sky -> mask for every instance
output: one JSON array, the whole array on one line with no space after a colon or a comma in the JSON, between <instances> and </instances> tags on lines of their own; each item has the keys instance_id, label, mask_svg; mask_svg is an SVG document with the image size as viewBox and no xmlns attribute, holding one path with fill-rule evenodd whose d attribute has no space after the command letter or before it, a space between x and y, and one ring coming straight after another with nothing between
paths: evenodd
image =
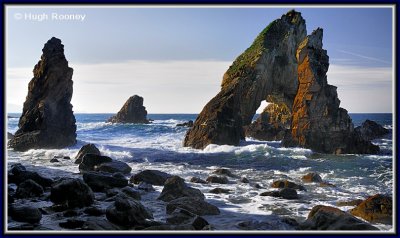
<instances>
[{"instance_id":1,"label":"sky","mask_svg":"<svg viewBox=\"0 0 400 238\"><path fill-rule=\"evenodd\" d=\"M392 9L388 7L384 8L345 8L287 7L283 8L259 7L223 7L213 8L207 7L195 8L181 7L177 8L153 7L130 8L126 7L100 8L87 7L61 8L40 8L7 6L6 39L6 99L8 112L22 112L22 106L27 94L28 84L33 76L33 67L39 61L43 45L53 36L61 39L64 46L66 58L73 69L74 92L72 99L73 110L77 113L116 113L130 96L137 94L144 97L144 105L149 113L199 113L206 103L219 92L223 74L231 64L253 41L256 36L271 22L293 8L301 12L306 22L308 34L318 27L324 28L323 44L330 58L330 65L328 73L328 83L338 86L338 94L342 107L353 113L382 112L392 112L393 101L392 26ZM75 19L64 19L68 15L74 15Z\"/></svg>"}]
</instances>

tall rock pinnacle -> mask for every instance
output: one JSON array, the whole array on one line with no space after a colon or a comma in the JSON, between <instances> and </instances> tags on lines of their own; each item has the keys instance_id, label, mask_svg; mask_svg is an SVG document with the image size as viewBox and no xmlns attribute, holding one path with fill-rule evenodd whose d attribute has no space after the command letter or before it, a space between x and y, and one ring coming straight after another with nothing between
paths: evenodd
<instances>
[{"instance_id":1,"label":"tall rock pinnacle","mask_svg":"<svg viewBox=\"0 0 400 238\"><path fill-rule=\"evenodd\" d=\"M62 148L76 144L76 130L75 119L72 109L71 100L73 92L73 80L72 82L73 69L69 67L64 54L64 47L61 43L61 40L53 37L43 47L41 59L34 68L33 72L34 76L28 86L28 94L25 102L23 106L23 111L19 121L19 128L15 134L14 138L10 140L8 145L18 151L23 151L34 148Z\"/></svg>"},{"instance_id":2,"label":"tall rock pinnacle","mask_svg":"<svg viewBox=\"0 0 400 238\"><path fill-rule=\"evenodd\" d=\"M150 123L147 119L147 112L143 104L144 98L137 95L134 95L127 100L119 112L114 116L109 119L108 118L108 122L117 123Z\"/></svg>"}]
</instances>

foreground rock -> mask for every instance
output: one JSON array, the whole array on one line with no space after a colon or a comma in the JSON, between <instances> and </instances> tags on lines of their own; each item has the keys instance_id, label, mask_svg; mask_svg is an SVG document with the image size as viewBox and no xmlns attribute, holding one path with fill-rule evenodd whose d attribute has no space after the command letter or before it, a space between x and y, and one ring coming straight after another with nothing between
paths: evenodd
<instances>
[{"instance_id":1,"label":"foreground rock","mask_svg":"<svg viewBox=\"0 0 400 238\"><path fill-rule=\"evenodd\" d=\"M10 171L8 171L8 182L10 183L14 183L18 185L23 182L30 179L37 183L38 184L43 187L50 187L54 181L51 179L43 176L33 171L29 171L22 165L18 163L13 165L12 164Z\"/></svg>"},{"instance_id":2,"label":"foreground rock","mask_svg":"<svg viewBox=\"0 0 400 238\"><path fill-rule=\"evenodd\" d=\"M363 138L367 140L371 140L379 138L389 133L389 130L387 129L375 122L370 120L367 120L363 122L362 125L355 128L356 133L357 133Z\"/></svg>"},{"instance_id":3,"label":"foreground rock","mask_svg":"<svg viewBox=\"0 0 400 238\"><path fill-rule=\"evenodd\" d=\"M82 159L81 163L79 165L79 169L81 172L90 171L95 171L96 167L97 166L101 165L103 163L111 162L113 161L110 157L93 154L85 154Z\"/></svg>"},{"instance_id":4,"label":"foreground rock","mask_svg":"<svg viewBox=\"0 0 400 238\"><path fill-rule=\"evenodd\" d=\"M24 103L23 111L18 124L19 128L12 139L8 141L8 146L18 151L25 151L30 149L45 148L62 148L76 144L76 121L72 109L71 100L73 92L73 83L72 79L73 69L69 67L64 54L64 47L59 39L52 37L45 45L43 49L41 59L34 68L33 72L34 76L29 83L28 94Z\"/></svg>"},{"instance_id":5,"label":"foreground rock","mask_svg":"<svg viewBox=\"0 0 400 238\"><path fill-rule=\"evenodd\" d=\"M114 204L108 207L106 211L106 216L108 220L118 225L121 225L126 227L130 227L139 226L145 224L146 219L151 219L153 218L152 214L148 211L146 209L141 203L132 199L126 199L126 197L120 197L118 196L115 200Z\"/></svg>"},{"instance_id":6,"label":"foreground rock","mask_svg":"<svg viewBox=\"0 0 400 238\"><path fill-rule=\"evenodd\" d=\"M174 176L170 178L165 182L164 187L160 195L157 199L167 202L171 201L178 198L187 197L192 197L197 198L204 199L204 196L200 190L187 186L183 179L178 176Z\"/></svg>"},{"instance_id":7,"label":"foreground rock","mask_svg":"<svg viewBox=\"0 0 400 238\"><path fill-rule=\"evenodd\" d=\"M229 169L221 168L219 168L212 172L214 174L226 176L231 177L238 177L232 173Z\"/></svg>"},{"instance_id":8,"label":"foreground rock","mask_svg":"<svg viewBox=\"0 0 400 238\"><path fill-rule=\"evenodd\" d=\"M82 161L83 157L87 154L101 155L101 154L98 148L93 144L86 144L80 149L76 157L75 158L75 164L80 164Z\"/></svg>"},{"instance_id":9,"label":"foreground rock","mask_svg":"<svg viewBox=\"0 0 400 238\"><path fill-rule=\"evenodd\" d=\"M327 206L317 205L311 210L306 221L304 223L300 224L299 229L304 230L377 230L379 229L369 224L358 219L351 215L336 208Z\"/></svg>"},{"instance_id":10,"label":"foreground rock","mask_svg":"<svg viewBox=\"0 0 400 238\"><path fill-rule=\"evenodd\" d=\"M94 195L90 187L86 184L80 179L65 178L55 184L51 189L50 199L53 203L58 204L64 204L70 208L90 206L94 201Z\"/></svg>"},{"instance_id":11,"label":"foreground rock","mask_svg":"<svg viewBox=\"0 0 400 238\"><path fill-rule=\"evenodd\" d=\"M160 186L164 185L164 184L168 178L172 177L173 176L169 174L161 171L155 170L145 170L143 171L142 171L137 174L133 175L130 179L131 182L137 184L138 184L141 182L145 182L148 184L156 185Z\"/></svg>"},{"instance_id":12,"label":"foreground rock","mask_svg":"<svg viewBox=\"0 0 400 238\"><path fill-rule=\"evenodd\" d=\"M213 176L209 176L206 180L206 182L211 183L227 184L229 181L227 177L225 176L219 176L211 175Z\"/></svg>"},{"instance_id":13,"label":"foreground rock","mask_svg":"<svg viewBox=\"0 0 400 238\"><path fill-rule=\"evenodd\" d=\"M353 209L349 211L352 215L360 217L370 222L388 224L392 224L393 219L392 216L393 207L392 204L392 198L388 196L380 195L382 194L376 194L378 195L371 196L362 202Z\"/></svg>"},{"instance_id":14,"label":"foreground rock","mask_svg":"<svg viewBox=\"0 0 400 238\"><path fill-rule=\"evenodd\" d=\"M186 210L192 213L200 216L209 215L219 215L220 213L219 208L205 201L201 198L195 197L182 197L171 201L167 204L166 209L167 214L170 214L178 208Z\"/></svg>"},{"instance_id":15,"label":"foreground rock","mask_svg":"<svg viewBox=\"0 0 400 238\"><path fill-rule=\"evenodd\" d=\"M41 186L34 181L30 179L27 180L19 184L18 188L17 188L15 196L18 198L24 198L37 197L42 195L44 191L42 186Z\"/></svg>"},{"instance_id":16,"label":"foreground rock","mask_svg":"<svg viewBox=\"0 0 400 238\"><path fill-rule=\"evenodd\" d=\"M122 188L128 186L128 181L123 174L119 173L109 174L110 173L92 172L84 172L83 175L83 179L87 184L93 191L100 192L106 191L107 189L114 188Z\"/></svg>"},{"instance_id":17,"label":"foreground rock","mask_svg":"<svg viewBox=\"0 0 400 238\"><path fill-rule=\"evenodd\" d=\"M147 112L144 106L143 105L143 98L137 95L134 95L128 99L119 112L114 116L109 119L108 118L108 122L117 123L150 123L147 119Z\"/></svg>"},{"instance_id":18,"label":"foreground rock","mask_svg":"<svg viewBox=\"0 0 400 238\"><path fill-rule=\"evenodd\" d=\"M186 210L178 208L179 209L176 209L168 216L166 220L168 224L175 225L187 225L192 226L193 230L201 230L205 228L209 224L205 219L190 212Z\"/></svg>"},{"instance_id":19,"label":"foreground rock","mask_svg":"<svg viewBox=\"0 0 400 238\"><path fill-rule=\"evenodd\" d=\"M285 199L297 199L299 198L296 190L292 188L284 188L278 191L269 191L261 193L260 196L268 196L277 197Z\"/></svg>"},{"instance_id":20,"label":"foreground rock","mask_svg":"<svg viewBox=\"0 0 400 238\"><path fill-rule=\"evenodd\" d=\"M299 190L306 191L305 187L289 181L287 180L276 180L278 181L273 181L273 183L271 185L272 188L290 188Z\"/></svg>"},{"instance_id":21,"label":"foreground rock","mask_svg":"<svg viewBox=\"0 0 400 238\"><path fill-rule=\"evenodd\" d=\"M35 224L39 223L42 218L42 215L39 209L37 208L22 205L22 206L11 205L9 209L9 214L13 220L21 222L26 222L28 223Z\"/></svg>"},{"instance_id":22,"label":"foreground rock","mask_svg":"<svg viewBox=\"0 0 400 238\"><path fill-rule=\"evenodd\" d=\"M95 171L111 173L114 173L119 172L124 174L128 174L131 172L132 168L127 164L123 162L114 160L114 161L103 163L97 166L95 166Z\"/></svg>"}]
</instances>

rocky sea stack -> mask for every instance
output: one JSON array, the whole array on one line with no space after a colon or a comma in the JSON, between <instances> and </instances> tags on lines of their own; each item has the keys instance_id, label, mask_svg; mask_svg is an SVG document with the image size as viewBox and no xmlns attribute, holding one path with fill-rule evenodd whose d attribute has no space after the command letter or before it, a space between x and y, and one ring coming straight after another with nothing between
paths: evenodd
<instances>
[{"instance_id":1,"label":"rocky sea stack","mask_svg":"<svg viewBox=\"0 0 400 238\"><path fill-rule=\"evenodd\" d=\"M62 148L76 144L76 129L75 118L72 109L71 100L73 92L73 80L72 82L73 69L69 67L64 54L64 47L60 39L52 37L45 45L42 51L43 53L40 60L33 70L34 78L29 82L27 98L23 106L23 111L19 121L19 128L12 139L8 143L9 147L13 148L18 151L23 151L34 148Z\"/></svg>"},{"instance_id":2,"label":"rocky sea stack","mask_svg":"<svg viewBox=\"0 0 400 238\"><path fill-rule=\"evenodd\" d=\"M128 99L119 112L114 116L109 119L108 118L108 122L117 123L149 123L149 120L147 118L147 113L146 109L143 105L143 97L137 96L139 95L134 95Z\"/></svg>"},{"instance_id":3,"label":"rocky sea stack","mask_svg":"<svg viewBox=\"0 0 400 238\"><path fill-rule=\"evenodd\" d=\"M337 96L336 87L328 84L326 75L329 65L329 58L326 51L322 47L323 30L319 28L307 37L305 21L299 12L292 10L280 18L269 24L257 37L249 48L236 59L223 76L221 91L206 104L194 123L193 127L189 129L184 140L184 146L202 149L211 144L218 144L237 145L246 135L265 140L282 140L282 146L309 148L317 152L338 154L345 153L377 153L380 149L359 133L355 132L353 124L346 110L339 107L340 101ZM255 123L251 124L253 116L263 100L266 100L269 104L259 119Z\"/></svg>"}]
</instances>

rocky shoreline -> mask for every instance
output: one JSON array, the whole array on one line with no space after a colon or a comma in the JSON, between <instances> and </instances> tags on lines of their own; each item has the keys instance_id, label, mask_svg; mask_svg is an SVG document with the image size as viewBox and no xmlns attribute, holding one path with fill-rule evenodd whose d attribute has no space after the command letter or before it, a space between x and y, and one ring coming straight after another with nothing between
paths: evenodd
<instances>
[{"instance_id":1,"label":"rocky shoreline","mask_svg":"<svg viewBox=\"0 0 400 238\"><path fill-rule=\"evenodd\" d=\"M306 173L301 178L304 184L297 184L289 180L276 180L268 187L262 187L226 168L215 169L208 177L193 177L189 180L159 170L144 170L133 174L129 165L100 154L85 154L86 151L91 152L96 151L94 145L88 145L83 147L76 157L82 161L77 165L80 171L78 174L66 173L56 177L48 178L36 172L34 167L28 169L20 164L9 165L8 178L8 230L119 230L130 231L189 230L218 231L218 221L229 222L229 211L218 207L224 202L214 199L207 199L208 194L228 194L236 192L222 188L224 184L231 183L251 184L259 196L271 196L281 200L299 200L303 195L297 192L307 193L307 188L322 186L336 186L324 180L317 173ZM337 207L318 205L313 207L307 218L299 219L288 216L266 215L264 220L254 219L246 219L242 221L232 220L233 230L276 230L280 231L295 230L301 231L314 230L378 230L375 223L392 224L392 198L378 194L368 197L362 201L338 201ZM214 184L214 189L207 191L197 189L196 185L206 184ZM343 205L354 208L342 211L338 207Z\"/></svg>"}]
</instances>

